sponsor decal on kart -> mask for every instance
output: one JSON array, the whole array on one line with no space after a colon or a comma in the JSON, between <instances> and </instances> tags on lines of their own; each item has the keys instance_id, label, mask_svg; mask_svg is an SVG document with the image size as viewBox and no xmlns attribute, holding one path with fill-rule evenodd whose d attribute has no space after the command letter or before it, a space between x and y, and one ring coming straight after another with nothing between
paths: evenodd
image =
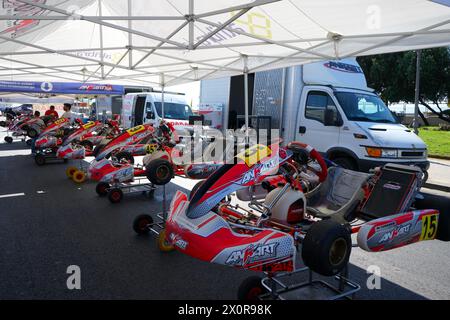
<instances>
[{"instance_id":1,"label":"sponsor decal on kart","mask_svg":"<svg viewBox=\"0 0 450 320\"><path fill-rule=\"evenodd\" d=\"M188 246L188 242L182 239L181 236L174 233L172 233L169 235L170 241L174 246L175 246L181 249L182 250L186 250L187 246Z\"/></svg>"},{"instance_id":2,"label":"sponsor decal on kart","mask_svg":"<svg viewBox=\"0 0 450 320\"><path fill-rule=\"evenodd\" d=\"M225 264L229 265L238 266L245 266L256 262L260 262L269 259L275 258L277 255L276 249L279 243L271 243L269 244L259 244L257 245L251 244L244 249L232 252L228 259L226 260Z\"/></svg>"}]
</instances>

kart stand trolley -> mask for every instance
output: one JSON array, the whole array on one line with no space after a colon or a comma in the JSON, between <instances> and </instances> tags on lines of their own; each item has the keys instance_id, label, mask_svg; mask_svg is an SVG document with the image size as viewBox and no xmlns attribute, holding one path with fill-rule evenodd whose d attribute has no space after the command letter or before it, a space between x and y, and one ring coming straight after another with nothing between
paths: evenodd
<instances>
[{"instance_id":1,"label":"kart stand trolley","mask_svg":"<svg viewBox=\"0 0 450 320\"><path fill-rule=\"evenodd\" d=\"M167 213L167 202L166 185L163 185L163 193L162 212L156 213L154 219L151 215L145 214L140 215L136 217L133 223L133 228L136 233L140 235L149 234L150 232L157 235L157 243L160 251L165 252L170 252L175 250L172 244L169 243L166 239L166 235L165 226L168 214Z\"/></svg>"},{"instance_id":2,"label":"kart stand trolley","mask_svg":"<svg viewBox=\"0 0 450 320\"><path fill-rule=\"evenodd\" d=\"M332 300L353 299L356 293L361 289L360 285L356 283L348 278L348 266L341 273L329 279L314 279L314 274L307 266L291 273L284 273L271 277L267 276L260 281L266 292L259 297L262 300ZM300 283L295 282L295 276L308 273L308 280Z\"/></svg>"},{"instance_id":3,"label":"kart stand trolley","mask_svg":"<svg viewBox=\"0 0 450 320\"><path fill-rule=\"evenodd\" d=\"M138 193L147 194L149 198L152 198L156 189L153 183L149 182L146 177L136 177L133 182L135 183L127 182L117 182L110 185L105 188L105 191L111 203L120 203L126 194L136 194Z\"/></svg>"}]
</instances>

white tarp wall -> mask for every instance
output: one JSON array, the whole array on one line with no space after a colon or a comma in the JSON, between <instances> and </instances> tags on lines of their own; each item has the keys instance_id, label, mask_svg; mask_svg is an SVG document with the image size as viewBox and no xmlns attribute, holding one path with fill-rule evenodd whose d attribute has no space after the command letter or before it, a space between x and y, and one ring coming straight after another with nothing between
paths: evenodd
<instances>
[{"instance_id":1,"label":"white tarp wall","mask_svg":"<svg viewBox=\"0 0 450 320\"><path fill-rule=\"evenodd\" d=\"M450 0L285 0L281 1L267 0L246 1L236 0L0 0L0 80L65 81L81 81L143 85L159 84L162 72L167 86L199 80L241 74L244 70L243 56L248 57L248 71L252 72L306 63L313 61L450 45Z\"/></svg>"}]
</instances>

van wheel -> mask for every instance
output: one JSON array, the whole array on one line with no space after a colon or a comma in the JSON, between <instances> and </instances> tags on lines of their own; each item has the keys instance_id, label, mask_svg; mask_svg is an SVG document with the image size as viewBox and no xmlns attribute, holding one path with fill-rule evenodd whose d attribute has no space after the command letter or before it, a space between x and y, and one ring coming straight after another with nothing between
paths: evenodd
<instances>
[{"instance_id":1,"label":"van wheel","mask_svg":"<svg viewBox=\"0 0 450 320\"><path fill-rule=\"evenodd\" d=\"M333 276L341 272L348 264L352 246L350 230L344 225L331 219L327 219L314 223L307 232L306 236L303 242L302 251L302 257L304 262L312 271L324 276Z\"/></svg>"},{"instance_id":2,"label":"van wheel","mask_svg":"<svg viewBox=\"0 0 450 320\"><path fill-rule=\"evenodd\" d=\"M351 170L355 171L358 170L356 163L354 160L348 157L338 157L338 158L331 160L335 163L345 169Z\"/></svg>"}]
</instances>

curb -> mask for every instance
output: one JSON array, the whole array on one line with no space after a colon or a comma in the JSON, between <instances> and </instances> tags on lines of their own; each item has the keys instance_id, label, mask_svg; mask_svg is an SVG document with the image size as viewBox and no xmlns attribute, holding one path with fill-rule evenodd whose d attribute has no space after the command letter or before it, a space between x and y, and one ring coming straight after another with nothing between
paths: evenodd
<instances>
[{"instance_id":1,"label":"curb","mask_svg":"<svg viewBox=\"0 0 450 320\"><path fill-rule=\"evenodd\" d=\"M438 185L439 184L429 183L424 183L426 184L422 187L434 190L436 190L450 193L450 186Z\"/></svg>"},{"instance_id":2,"label":"curb","mask_svg":"<svg viewBox=\"0 0 450 320\"><path fill-rule=\"evenodd\" d=\"M432 159L445 160L450 160L450 156L446 156L432 155L428 155L428 158Z\"/></svg>"}]
</instances>

